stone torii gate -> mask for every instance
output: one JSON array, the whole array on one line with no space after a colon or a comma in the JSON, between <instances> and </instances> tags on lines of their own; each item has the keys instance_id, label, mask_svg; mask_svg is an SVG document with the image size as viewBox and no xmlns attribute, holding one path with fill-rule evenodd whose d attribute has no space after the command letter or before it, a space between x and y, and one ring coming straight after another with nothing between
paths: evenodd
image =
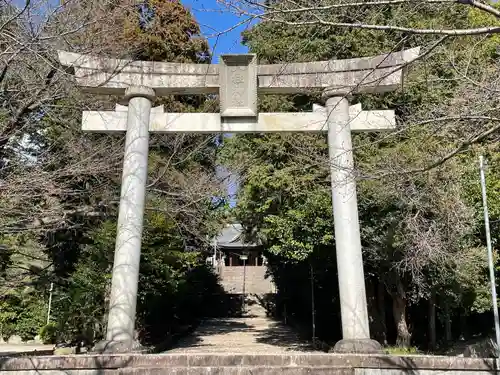
<instances>
[{"instance_id":1,"label":"stone torii gate","mask_svg":"<svg viewBox=\"0 0 500 375\"><path fill-rule=\"evenodd\" d=\"M134 349L134 332L143 221L147 176L149 132L169 133L188 132L210 133L263 132L328 132L328 138L335 234L343 339L336 344L335 350L342 352L375 352L380 350L380 344L370 339L357 203L351 135L351 131L386 131L395 128L394 111L363 111L360 105L349 106L348 97L351 93L393 91L401 84L404 66L418 57L419 48L372 57L305 63L258 65L254 54L222 55L218 65L153 62L110 59L59 51L59 59L63 66L73 67L77 83L83 90L93 93L123 96L129 106L116 105L115 111L87 111L83 113L82 127L85 132L126 132L126 137L121 192L106 341L106 351L126 352ZM327 106L314 105L312 112L290 113L257 113L257 93L290 94L307 92L321 89ZM220 113L165 113L163 106L151 108L155 97L174 94L188 95L218 93L220 98Z\"/></svg>"}]
</instances>

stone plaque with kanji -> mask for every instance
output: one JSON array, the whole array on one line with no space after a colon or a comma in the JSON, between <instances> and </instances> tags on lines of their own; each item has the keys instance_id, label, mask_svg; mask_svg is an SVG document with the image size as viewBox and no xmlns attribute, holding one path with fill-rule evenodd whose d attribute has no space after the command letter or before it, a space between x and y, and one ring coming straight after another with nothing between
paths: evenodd
<instances>
[{"instance_id":1,"label":"stone plaque with kanji","mask_svg":"<svg viewBox=\"0 0 500 375\"><path fill-rule=\"evenodd\" d=\"M221 56L219 77L220 81L220 95L221 117L257 117L257 70L256 57L253 53L244 55L227 55Z\"/></svg>"}]
</instances>

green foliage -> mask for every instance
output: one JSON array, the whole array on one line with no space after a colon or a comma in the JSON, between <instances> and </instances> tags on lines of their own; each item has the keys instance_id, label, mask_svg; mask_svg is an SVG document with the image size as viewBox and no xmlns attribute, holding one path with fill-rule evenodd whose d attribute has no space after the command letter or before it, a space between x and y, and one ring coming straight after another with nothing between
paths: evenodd
<instances>
[{"instance_id":1,"label":"green foliage","mask_svg":"<svg viewBox=\"0 0 500 375\"><path fill-rule=\"evenodd\" d=\"M124 137L81 134L81 110L108 109L122 98L88 96L76 89L70 81L58 80L57 93L50 97L52 87L45 88L46 81L40 81L43 106L36 116L25 116L14 144L26 134L33 143L10 155L9 168L2 168L2 178L10 192L0 197L1 225L5 232L17 234L0 237L0 284L8 290L0 295L0 329L3 336L17 333L28 338L44 327L48 284L54 282L51 316L57 329L43 328L50 340L63 341L96 341L104 337L114 251ZM220 287L217 278L205 265L203 253L208 238L218 230L225 215L223 208L212 203L212 197L221 195L214 167L216 148L213 136L204 135L151 135L147 208L143 237L137 327L144 344L155 344L168 339L205 315L215 314ZM178 1L148 1L138 8L137 1L119 2L76 1L65 5L53 16L60 24L42 25L51 28L85 16L84 25L60 43L72 50L153 61L208 62L210 57L207 41L199 36L199 27L189 11ZM157 101L171 112L214 111L214 99L199 96L182 98L171 96ZM0 108L0 130L18 108L14 97ZM13 65L14 79L22 76L21 66L37 66L28 61ZM45 56L45 51L35 58L51 62L54 56ZM93 20L105 18L107 22L89 22L85 15ZM31 157L30 165L20 154ZM23 294L29 285L29 298ZM31 101L23 96L22 105Z\"/></svg>"},{"instance_id":2,"label":"green foliage","mask_svg":"<svg viewBox=\"0 0 500 375\"><path fill-rule=\"evenodd\" d=\"M477 9L473 8L468 13L468 23L473 27L481 27L485 25L490 25L493 27L500 25L500 20L493 15L483 12ZM500 36L497 34L493 34L485 37L479 47L480 49L480 55L484 58L498 58L498 52L497 48L500 43ZM500 9L500 4L497 2L489 2L491 6L496 9Z\"/></svg>"},{"instance_id":3,"label":"green foliage","mask_svg":"<svg viewBox=\"0 0 500 375\"><path fill-rule=\"evenodd\" d=\"M106 307L106 293L111 277L110 265L112 264L109 259L113 252L106 249L98 242L95 247L89 246L81 255L81 259L77 264L66 285L58 288L53 298L53 318L57 323L58 331L57 340L65 342L70 341L74 338L83 335L91 340L103 338L106 326L103 321ZM96 236L100 242L101 231L97 230Z\"/></svg>"},{"instance_id":4,"label":"green foliage","mask_svg":"<svg viewBox=\"0 0 500 375\"><path fill-rule=\"evenodd\" d=\"M327 246L332 244L332 236L326 234L326 228L332 225L332 212L329 206L330 194L326 187L316 184L327 177L326 170L315 165L305 165L293 158L295 148L299 142L312 152L322 154L326 148L322 139L316 136L265 135L264 136L235 137L225 142L221 155L221 161L234 166L243 165L245 169L239 172L244 179L236 214L239 220L248 226L254 227L266 241L271 252L290 260L305 260L312 251L315 246ZM253 157L253 163L242 162L245 158Z\"/></svg>"},{"instance_id":5,"label":"green foliage","mask_svg":"<svg viewBox=\"0 0 500 375\"><path fill-rule=\"evenodd\" d=\"M0 333L5 340L12 335L18 335L24 340L31 340L38 334L40 327L42 327L46 318L47 307L43 299L39 299L39 294L32 288L27 287L22 290L15 290L3 295L0 301L1 312L0 315Z\"/></svg>"},{"instance_id":6,"label":"green foliage","mask_svg":"<svg viewBox=\"0 0 500 375\"><path fill-rule=\"evenodd\" d=\"M39 332L40 327L44 324L46 318L47 306L44 301L33 296L29 303L22 305L22 310L19 314L16 323L16 334L20 335L23 340L29 340L34 338Z\"/></svg>"},{"instance_id":7,"label":"green foliage","mask_svg":"<svg viewBox=\"0 0 500 375\"><path fill-rule=\"evenodd\" d=\"M409 355L415 355L420 354L420 352L417 347L401 347L398 346L394 347L390 347L384 348L385 353L387 354L394 355L402 355L400 356Z\"/></svg>"},{"instance_id":8,"label":"green foliage","mask_svg":"<svg viewBox=\"0 0 500 375\"><path fill-rule=\"evenodd\" d=\"M44 344L54 344L56 343L58 327L53 323L49 323L44 326L40 329L39 334L40 338Z\"/></svg>"},{"instance_id":9,"label":"green foliage","mask_svg":"<svg viewBox=\"0 0 500 375\"><path fill-rule=\"evenodd\" d=\"M143 4L142 17L137 17L137 13L130 11L124 21L123 38L123 43L129 43L134 46L134 52L133 58L140 60L162 61L199 62L207 61L209 57L207 41L199 36L200 32L199 25L187 9L178 1L149 0ZM148 17L152 13L152 17Z\"/></svg>"},{"instance_id":10,"label":"green foliage","mask_svg":"<svg viewBox=\"0 0 500 375\"><path fill-rule=\"evenodd\" d=\"M322 190L316 192L312 191L305 197L304 202L299 204L292 208L282 210L279 215L268 215L265 219L265 227L262 232L266 237L270 246L269 251L287 258L298 260L306 260L315 249L325 246L332 246L334 242L333 234L330 232L333 224L332 217L332 211L330 205L331 199L328 190Z\"/></svg>"},{"instance_id":11,"label":"green foliage","mask_svg":"<svg viewBox=\"0 0 500 375\"><path fill-rule=\"evenodd\" d=\"M137 314L138 318L137 327L142 342L146 344L159 344L178 332L186 325L195 324L199 317L215 314L217 297L222 293L216 276L206 267L203 254L198 252L184 252L184 240L175 223L164 214L157 212L152 212L146 216L142 245ZM93 241L83 252L70 281L62 291L54 297L54 314L58 324L58 339L65 341L82 334L91 341L102 339L105 332L105 316L116 232L116 224L112 221L106 221L96 230L89 234Z\"/></svg>"},{"instance_id":12,"label":"green foliage","mask_svg":"<svg viewBox=\"0 0 500 375\"><path fill-rule=\"evenodd\" d=\"M15 323L17 319L18 313L12 307L10 299L4 299L0 303L0 334L3 339L7 339L15 333Z\"/></svg>"},{"instance_id":13,"label":"green foliage","mask_svg":"<svg viewBox=\"0 0 500 375\"><path fill-rule=\"evenodd\" d=\"M463 71L478 81L484 78L484 72L494 71L494 63L491 59L494 42L488 36L444 39L427 57L409 68L402 90L380 95L355 95L352 103L360 102L364 109L394 109L398 117L399 128L395 135L360 134L353 137L357 166L359 207L366 276L385 285L388 296L401 298L405 304L417 306L435 293L443 305L480 312L486 308L487 272L482 246L477 173L475 154L466 152L427 172L427 167L458 146L472 133L478 132L471 124L442 121L435 124L423 120L456 114L457 105L465 106L464 113L474 113L474 103L462 102L471 89L462 78ZM316 321L318 332L326 332L332 323L337 295L334 261L334 241L326 137L306 134L267 135L236 135L225 142L220 161L239 175L242 182L235 214L248 229L248 235L262 238L268 247L272 272L283 300L295 302L287 305L287 313L295 315L306 327L309 323L311 293L307 286L311 277L310 262L316 275L329 275L328 294L324 283L316 292L317 300L330 299L323 307L331 309ZM380 54L391 50L422 46L424 51L438 40L438 36L330 27L320 25L290 26L283 23L262 22L244 33L244 41L263 63L276 63L349 58ZM415 4L387 7L382 11L376 7L358 7L354 18L351 9L314 13L326 20L336 22L363 22L373 24L387 24L419 28L463 28L492 22L479 18L477 12L460 5L445 4L446 12L439 4ZM267 111L308 111L320 98L295 95L285 97L269 96L259 99L259 109ZM303 15L291 12L279 15L292 21L301 20ZM497 205L495 190L490 191L494 213ZM488 189L494 189L496 179L492 178ZM327 250L333 257L321 258ZM402 173L409 170L421 171L414 173Z\"/></svg>"},{"instance_id":14,"label":"green foliage","mask_svg":"<svg viewBox=\"0 0 500 375\"><path fill-rule=\"evenodd\" d=\"M47 274L50 270L46 256L43 252L43 249L32 235L20 233L22 234L6 235L0 237L0 334L4 339L15 334L26 340L32 339L36 336L46 317L47 308L44 290L44 284L47 279Z\"/></svg>"}]
</instances>

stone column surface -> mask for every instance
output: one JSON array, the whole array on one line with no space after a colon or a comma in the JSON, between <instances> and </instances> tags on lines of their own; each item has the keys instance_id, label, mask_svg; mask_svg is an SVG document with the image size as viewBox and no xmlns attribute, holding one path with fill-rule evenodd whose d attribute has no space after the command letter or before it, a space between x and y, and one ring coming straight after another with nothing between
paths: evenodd
<instances>
[{"instance_id":1,"label":"stone column surface","mask_svg":"<svg viewBox=\"0 0 500 375\"><path fill-rule=\"evenodd\" d=\"M106 341L98 346L97 351L116 352L128 352L134 350L134 334L141 247L147 178L149 141L149 126L151 109L155 94L152 89L141 86L136 86L126 89L126 97L128 104L127 126L120 201L112 279Z\"/></svg>"},{"instance_id":2,"label":"stone column surface","mask_svg":"<svg viewBox=\"0 0 500 375\"><path fill-rule=\"evenodd\" d=\"M323 94L327 98L326 102L328 129L328 142L335 234L336 250L343 339L335 345L334 351L341 352L358 352L362 353L381 352L380 344L370 338L361 245L354 166L349 113L349 100L344 96L332 96L328 91Z\"/></svg>"}]
</instances>

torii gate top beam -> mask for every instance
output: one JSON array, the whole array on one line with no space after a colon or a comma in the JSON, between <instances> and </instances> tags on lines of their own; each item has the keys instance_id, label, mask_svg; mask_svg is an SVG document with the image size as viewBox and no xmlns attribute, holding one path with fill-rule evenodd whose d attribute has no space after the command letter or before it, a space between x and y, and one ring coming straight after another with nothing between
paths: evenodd
<instances>
[{"instance_id":1,"label":"torii gate top beam","mask_svg":"<svg viewBox=\"0 0 500 375\"><path fill-rule=\"evenodd\" d=\"M292 94L333 87L343 91L366 92L385 92L395 90L401 82L402 76L401 67L417 58L420 51L418 47L402 51L372 57L304 63L275 64L271 65L257 65L254 57L252 63L257 70L258 91L262 93L285 94ZM173 94L193 94L218 93L220 85L220 66L213 64L190 64L123 60L59 51L59 60L65 66L74 67L77 83L86 91L102 94L123 95L128 87L139 85L152 88L158 96ZM230 55L223 55L221 61L226 57L235 57Z\"/></svg>"}]
</instances>

